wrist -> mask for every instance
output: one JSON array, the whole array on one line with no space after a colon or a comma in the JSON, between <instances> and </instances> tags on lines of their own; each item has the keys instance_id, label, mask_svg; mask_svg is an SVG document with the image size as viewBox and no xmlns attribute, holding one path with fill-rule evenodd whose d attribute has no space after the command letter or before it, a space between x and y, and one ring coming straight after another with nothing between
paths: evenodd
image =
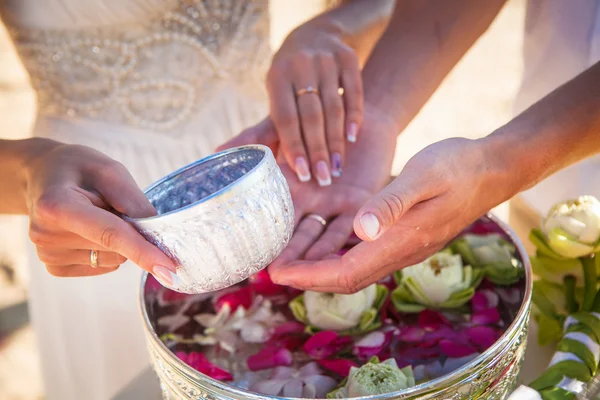
<instances>
[{"instance_id":1,"label":"wrist","mask_svg":"<svg viewBox=\"0 0 600 400\"><path fill-rule=\"evenodd\" d=\"M539 180L541 166L537 164L526 149L523 142L515 141L513 135L509 135L500 130L498 130L486 137L476 140L481 143L483 156L490 175L494 177L494 184L501 188L500 198L500 202L506 201L523 191L528 189L536 184Z\"/></svg>"}]
</instances>

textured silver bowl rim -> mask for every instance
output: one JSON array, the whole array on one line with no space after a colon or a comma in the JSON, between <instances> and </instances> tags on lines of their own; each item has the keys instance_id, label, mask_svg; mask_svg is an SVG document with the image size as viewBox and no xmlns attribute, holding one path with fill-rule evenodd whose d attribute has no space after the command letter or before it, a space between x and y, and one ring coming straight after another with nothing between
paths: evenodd
<instances>
[{"instance_id":1,"label":"textured silver bowl rim","mask_svg":"<svg viewBox=\"0 0 600 400\"><path fill-rule=\"evenodd\" d=\"M472 370L476 370L477 366L487 361L495 355L500 354L501 347L506 347L517 330L522 327L528 317L531 303L533 280L531 265L526 251L520 240L511 228L491 213L486 213L488 218L502 228L517 248L522 260L525 271L525 289L522 302L515 319L499 339L485 351L469 362L450 373L407 389L401 391L379 395L360 397L356 399L389 399L399 395L408 396L414 396L430 394L436 390L440 390L455 383L465 380L465 374ZM151 339L158 348L166 354L172 354L172 361L177 367L191 376L199 376L204 381L209 382L212 386L228 393L235 398L240 398L257 400L266 399L284 399L279 397L263 395L237 388L204 375L195 370L176 357L164 344L159 338L153 328L146 309L144 298L144 289L148 273L146 271L142 277L139 292L139 304L146 330L150 333Z\"/></svg>"},{"instance_id":2,"label":"textured silver bowl rim","mask_svg":"<svg viewBox=\"0 0 600 400\"><path fill-rule=\"evenodd\" d=\"M202 199L189 204L183 207L161 214L144 218L134 218L123 216L128 222L142 224L149 227L155 223L164 223L167 218L172 223L174 223L186 220L190 216L203 208L210 209L213 205L208 201L220 197L225 201L228 198L234 197L247 188L252 186L262 179L257 172L269 159L274 157L269 147L262 145L249 145L229 149L213 154L189 164L177 170L155 182L144 190L144 194L148 194L151 190L176 177L186 171L206 162L220 158L229 154L240 152L247 150L258 150L264 153L262 159L249 171L242 177Z\"/></svg>"}]
</instances>

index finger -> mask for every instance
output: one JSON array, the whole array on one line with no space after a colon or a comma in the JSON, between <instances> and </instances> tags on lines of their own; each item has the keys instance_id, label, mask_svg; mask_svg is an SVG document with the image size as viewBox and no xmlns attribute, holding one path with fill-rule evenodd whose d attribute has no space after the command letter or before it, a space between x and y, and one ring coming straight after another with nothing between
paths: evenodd
<instances>
[{"instance_id":1,"label":"index finger","mask_svg":"<svg viewBox=\"0 0 600 400\"><path fill-rule=\"evenodd\" d=\"M175 273L175 263L159 249L149 242L129 224L112 213L82 201L70 201L59 207L57 211L56 220L61 227L114 252L118 253L130 260L151 274L156 266L163 266Z\"/></svg>"}]
</instances>

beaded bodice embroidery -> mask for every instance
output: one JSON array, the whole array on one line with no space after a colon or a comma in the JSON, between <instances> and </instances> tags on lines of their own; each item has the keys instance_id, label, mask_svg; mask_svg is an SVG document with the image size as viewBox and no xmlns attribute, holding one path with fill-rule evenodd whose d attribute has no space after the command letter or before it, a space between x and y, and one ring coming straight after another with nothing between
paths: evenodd
<instances>
[{"instance_id":1,"label":"beaded bodice embroidery","mask_svg":"<svg viewBox=\"0 0 600 400\"><path fill-rule=\"evenodd\" d=\"M174 131L223 85L235 85L236 89L250 94L262 93L264 75L270 59L268 8L268 0L179 0L171 9L158 18L135 24L123 24L95 29L73 30L34 30L10 29L21 57L30 75L32 84L38 95L38 112L43 115L81 117L134 126L155 131Z\"/></svg>"}]
</instances>

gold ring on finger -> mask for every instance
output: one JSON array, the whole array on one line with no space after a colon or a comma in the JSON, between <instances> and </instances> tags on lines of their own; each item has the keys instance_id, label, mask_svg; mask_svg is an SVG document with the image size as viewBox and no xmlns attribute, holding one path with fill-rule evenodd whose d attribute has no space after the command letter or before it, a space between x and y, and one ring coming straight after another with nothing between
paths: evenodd
<instances>
[{"instance_id":1,"label":"gold ring on finger","mask_svg":"<svg viewBox=\"0 0 600 400\"><path fill-rule=\"evenodd\" d=\"M309 214L305 216L305 219L312 219L318 222L324 227L326 227L327 223L327 222L324 218L317 214Z\"/></svg>"},{"instance_id":2,"label":"gold ring on finger","mask_svg":"<svg viewBox=\"0 0 600 400\"><path fill-rule=\"evenodd\" d=\"M94 250L91 250L90 255L90 266L93 268L97 268L98 266L98 251Z\"/></svg>"},{"instance_id":3,"label":"gold ring on finger","mask_svg":"<svg viewBox=\"0 0 600 400\"><path fill-rule=\"evenodd\" d=\"M319 91L318 89L311 86L306 86L308 87L300 89L296 92L296 96L299 97L305 94L314 94L319 95Z\"/></svg>"}]
</instances>

